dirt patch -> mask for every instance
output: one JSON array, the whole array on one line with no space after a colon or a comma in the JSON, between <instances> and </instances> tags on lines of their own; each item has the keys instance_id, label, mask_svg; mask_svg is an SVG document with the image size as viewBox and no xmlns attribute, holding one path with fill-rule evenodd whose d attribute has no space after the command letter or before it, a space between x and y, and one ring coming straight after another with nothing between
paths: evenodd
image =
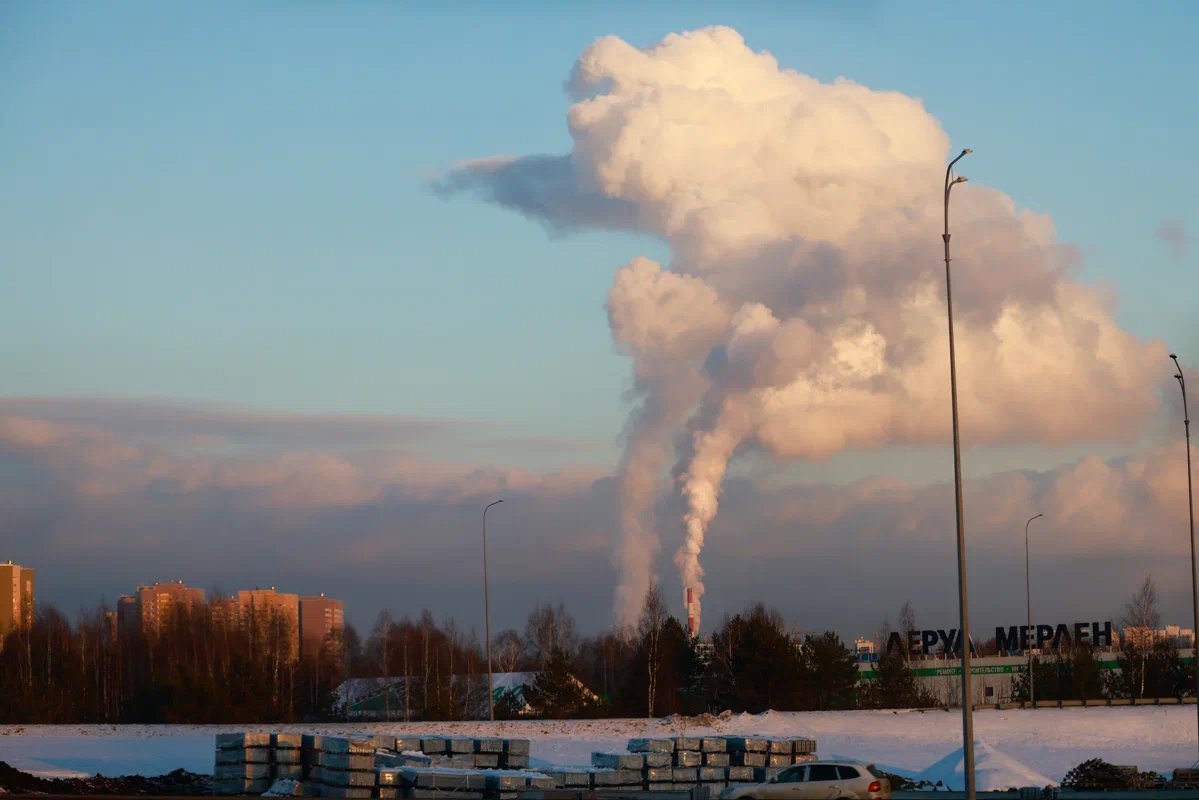
<instances>
[{"instance_id":1,"label":"dirt patch","mask_svg":"<svg viewBox=\"0 0 1199 800\"><path fill-rule=\"evenodd\" d=\"M212 778L208 775L202 775L179 770L164 775L148 778L139 776L106 777L99 774L90 778L46 779L22 772L0 760L0 793L18 795L44 794L65 795L199 795L212 793Z\"/></svg>"}]
</instances>

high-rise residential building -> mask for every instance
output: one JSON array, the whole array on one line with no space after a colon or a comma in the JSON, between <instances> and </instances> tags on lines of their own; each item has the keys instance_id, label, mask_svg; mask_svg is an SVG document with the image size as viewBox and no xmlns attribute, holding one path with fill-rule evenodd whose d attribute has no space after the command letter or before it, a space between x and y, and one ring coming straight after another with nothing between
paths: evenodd
<instances>
[{"instance_id":1,"label":"high-rise residential building","mask_svg":"<svg viewBox=\"0 0 1199 800\"><path fill-rule=\"evenodd\" d=\"M289 656L292 660L299 657L299 598L297 594L277 593L272 586L270 589L243 590L238 592L238 608L243 626L254 626L255 630L265 632L270 631L270 625L278 620L286 624L289 643Z\"/></svg>"},{"instance_id":2,"label":"high-rise residential building","mask_svg":"<svg viewBox=\"0 0 1199 800\"><path fill-rule=\"evenodd\" d=\"M10 560L5 564L0 564L0 637L4 636L23 623L27 625L32 623L34 604L35 570L12 564ZM4 643L0 638L0 647Z\"/></svg>"},{"instance_id":3,"label":"high-rise residential building","mask_svg":"<svg viewBox=\"0 0 1199 800\"><path fill-rule=\"evenodd\" d=\"M210 618L214 629L227 631L237 629L240 625L240 615L238 599L234 597L220 597L212 600L208 603Z\"/></svg>"},{"instance_id":4,"label":"high-rise residential building","mask_svg":"<svg viewBox=\"0 0 1199 800\"><path fill-rule=\"evenodd\" d=\"M1122 636L1125 643L1141 648L1152 648L1156 643L1169 642L1176 648L1185 649L1193 647L1194 633L1192 629L1174 625L1168 625L1161 629L1152 629L1132 626L1122 629Z\"/></svg>"},{"instance_id":5,"label":"high-rise residential building","mask_svg":"<svg viewBox=\"0 0 1199 800\"><path fill-rule=\"evenodd\" d=\"M195 610L205 604L205 594L203 589L187 587L181 580L138 587L133 596L125 595L118 598L117 609L118 629L122 634L139 633L149 636L161 633L164 625L168 625L177 609Z\"/></svg>"},{"instance_id":6,"label":"high-rise residential building","mask_svg":"<svg viewBox=\"0 0 1199 800\"><path fill-rule=\"evenodd\" d=\"M344 609L342 601L328 598L323 594L316 596L307 596L299 598L300 642L300 654L302 658L314 657L319 653L324 642L331 636L335 635L339 636L344 629Z\"/></svg>"},{"instance_id":7,"label":"high-rise residential building","mask_svg":"<svg viewBox=\"0 0 1199 800\"><path fill-rule=\"evenodd\" d=\"M127 636L141 632L140 617L137 607L137 599L129 595L120 595L117 600L116 612L117 616L117 631L119 636Z\"/></svg>"}]
</instances>

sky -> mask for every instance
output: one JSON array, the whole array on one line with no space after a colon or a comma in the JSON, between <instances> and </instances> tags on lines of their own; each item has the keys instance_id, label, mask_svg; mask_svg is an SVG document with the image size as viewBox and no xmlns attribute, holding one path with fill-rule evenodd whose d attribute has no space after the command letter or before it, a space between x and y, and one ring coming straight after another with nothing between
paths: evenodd
<instances>
[{"instance_id":1,"label":"sky","mask_svg":"<svg viewBox=\"0 0 1199 800\"><path fill-rule=\"evenodd\" d=\"M1165 350L1197 365L1195 216L1199 161L1190 155L1199 14L1189 3L964 5L945 8L889 2L605 5L337 3L266 1L186 7L146 3L10 5L0 10L0 308L0 556L38 569L39 598L71 610L160 578L229 591L258 584L345 597L350 618L366 626L380 607L414 615L422 607L482 627L477 511L494 497L507 502L489 517L493 611L500 627L519 625L534 602L562 600L591 632L612 623L628 526L622 431L642 392L605 304L620 268L640 256L687 274L686 242L649 224L608 226L581 216L567 229L500 196L473 159L571 153L569 78L577 59L603 35L646 49L670 34L728 25L750 49L826 84L842 75L872 90L918 98L954 149L974 148L962 172L1049 219L1072 253L1064 280L1106 291L1115 325L1138 342L1125 359L1155 408L1086 416L1069 437L1029 424L964 438L974 614L995 624L1023 615L1019 532L1027 516L1045 510L1041 602L1058 617L1110 618L1146 572L1155 573L1169 618L1181 621L1188 606L1184 509L1179 518L1179 411ZM733 459L706 546L705 626L759 598L799 625L865 635L910 596L930 622L948 626L956 616L949 439L899 435L808 457L791 447L754 446L754 432ZM673 597L683 588L670 559L695 496L662 481L651 497L659 546L646 557ZM1035 402L1068 409L1080 400L1061 386ZM963 384L992 366L960 364ZM959 233L964 270L975 245ZM940 230L927 229L934 268ZM1009 263L996 255L989 275L1004 275Z\"/></svg>"}]
</instances>

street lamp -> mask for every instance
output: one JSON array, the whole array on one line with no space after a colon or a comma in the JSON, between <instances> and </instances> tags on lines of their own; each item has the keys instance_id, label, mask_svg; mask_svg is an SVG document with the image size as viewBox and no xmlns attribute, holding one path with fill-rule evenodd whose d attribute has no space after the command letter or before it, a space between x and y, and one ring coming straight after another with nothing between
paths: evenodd
<instances>
[{"instance_id":1,"label":"street lamp","mask_svg":"<svg viewBox=\"0 0 1199 800\"><path fill-rule=\"evenodd\" d=\"M975 774L971 686L971 639L969 634L967 590L966 555L965 551L960 447L955 354L953 327L950 262L949 204L952 187L967 181L963 176L953 177L953 167L962 158L971 153L971 149L964 149L947 167L944 188L944 231L943 236L946 279L954 459L960 626L959 640L962 650L963 767L966 795L966 800L975 800Z\"/></svg>"},{"instance_id":2,"label":"street lamp","mask_svg":"<svg viewBox=\"0 0 1199 800\"><path fill-rule=\"evenodd\" d=\"M488 666L488 691L489 719L494 723L494 695L492 683L492 667L491 644L487 566L486 514L490 508L503 502L502 498L489 504L483 510L483 550L484 572L485 606L485 616L486 650Z\"/></svg>"},{"instance_id":3,"label":"street lamp","mask_svg":"<svg viewBox=\"0 0 1199 800\"><path fill-rule=\"evenodd\" d=\"M1027 612L1027 626L1028 634L1031 638L1033 631L1031 621L1031 601L1029 555L1029 526L1032 521L1044 515L1039 513L1026 521L1026 590ZM1028 658L1028 672L1030 699L1031 704L1035 709L1035 684L1032 657L1032 648L1028 646L1028 640L1024 643Z\"/></svg>"},{"instance_id":4,"label":"street lamp","mask_svg":"<svg viewBox=\"0 0 1199 800\"><path fill-rule=\"evenodd\" d=\"M1199 701L1199 586L1196 575L1193 494L1192 487L1189 429L1189 414L1187 408L1185 379L1176 354L1170 354L1170 358L1174 361L1177 371L1175 377L1181 389L1184 409L1184 425L1187 457L1188 501L1190 532L1193 609L1193 622L1192 647L1196 670L1196 696ZM1197 703L1197 732L1199 732L1199 703Z\"/></svg>"}]
</instances>

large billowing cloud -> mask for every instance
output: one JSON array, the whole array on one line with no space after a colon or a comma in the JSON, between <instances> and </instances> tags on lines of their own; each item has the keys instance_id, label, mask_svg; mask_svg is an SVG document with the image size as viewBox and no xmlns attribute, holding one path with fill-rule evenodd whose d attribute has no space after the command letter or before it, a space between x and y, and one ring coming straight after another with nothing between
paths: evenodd
<instances>
[{"instance_id":1,"label":"large billowing cloud","mask_svg":"<svg viewBox=\"0 0 1199 800\"><path fill-rule=\"evenodd\" d=\"M744 448L758 448L780 459L823 459L845 450L949 442L949 413L946 316L941 246L942 182L950 139L917 99L839 79L829 84L781 67L769 53L752 51L735 30L716 27L668 37L644 51L609 36L584 49L568 80L571 153L466 162L438 182L444 191L472 190L561 230L602 227L650 232L670 244L674 255L669 268L638 258L619 269L607 302L615 346L632 357L638 406L631 415L618 481L622 504L616 615L626 622L636 614L659 545L653 511L662 473L671 460L685 506L685 537L675 557L684 584L703 592L700 556L730 460ZM1082 261L1078 249L1058 242L1049 217L1023 210L996 189L966 183L955 190L952 214L961 417L966 445L1134 440L1145 418L1156 409L1165 351L1161 343L1140 341L1113 322L1113 297L1076 279Z\"/></svg>"},{"instance_id":2,"label":"large billowing cloud","mask_svg":"<svg viewBox=\"0 0 1199 800\"><path fill-rule=\"evenodd\" d=\"M625 478L591 470L562 469L545 473L495 463L436 460L398 448L297 446L290 439L298 418L281 415L248 415L201 409L194 416L171 405L40 401L46 413L0 414L0 556L38 569L39 601L57 603L68 612L156 580L181 579L193 585L231 590L269 585L301 593L323 591L346 600L354 621L368 625L380 607L411 615L426 605L439 617L454 615L467 628L482 620L480 513L484 504L502 496L507 502L489 520L493 616L499 626L518 625L536 602L564 600L589 631L607 625L606 599L616 576L602 564ZM949 626L955 606L952 494L944 484L918 485L889 477L840 485L785 482L776 475L767 483L730 479L707 552L722 567L711 576L720 591L709 612L735 611L753 599L777 603L799 626L838 628L845 636L871 634L883 617L910 596L929 622ZM1175 445L1109 461L1092 457L1048 472L1006 472L966 484L974 611L981 627L1023 617L1023 522L1036 510L1046 514L1034 527L1034 602L1044 615L1110 616L1148 570L1161 584L1168 616L1187 610L1185 453ZM237 428L253 447L195 443L195 427ZM153 422L140 431L130 421L138 412L155 421L169 415L177 427L172 434ZM327 418L331 430L382 422ZM56 421L66 407L88 424ZM671 501L657 498L659 510L673 513Z\"/></svg>"}]
</instances>

